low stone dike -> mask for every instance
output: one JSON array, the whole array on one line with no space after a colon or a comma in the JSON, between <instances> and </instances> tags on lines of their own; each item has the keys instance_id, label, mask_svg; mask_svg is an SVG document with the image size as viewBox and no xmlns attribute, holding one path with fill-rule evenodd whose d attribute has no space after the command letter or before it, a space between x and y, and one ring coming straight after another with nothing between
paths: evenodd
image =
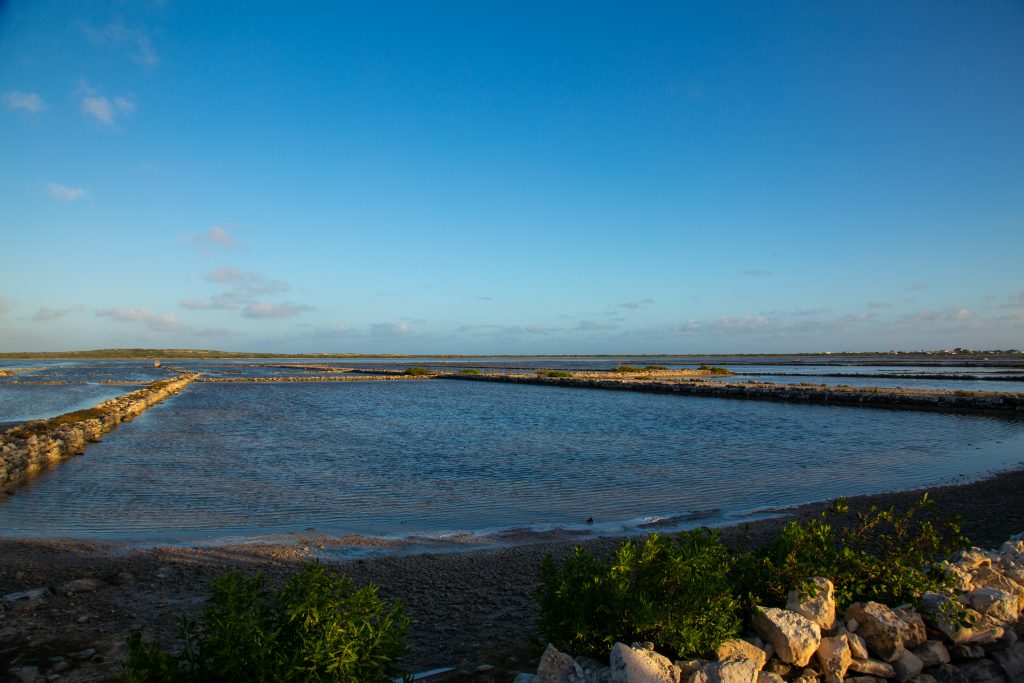
<instances>
[{"instance_id":1,"label":"low stone dike","mask_svg":"<svg viewBox=\"0 0 1024 683\"><path fill-rule=\"evenodd\" d=\"M10 489L21 481L48 467L55 465L67 458L84 452L88 443L98 442L103 435L115 429L119 424L132 420L153 405L180 392L199 377L199 373L181 373L178 377L156 381L145 387L103 402L89 409L69 413L47 420L30 421L7 429L0 436L0 489Z\"/></svg>"},{"instance_id":2,"label":"low stone dike","mask_svg":"<svg viewBox=\"0 0 1024 683\"><path fill-rule=\"evenodd\" d=\"M4 368L0 368L0 377L12 376L19 373L34 371L44 369L41 365L37 367Z\"/></svg>"},{"instance_id":3,"label":"low stone dike","mask_svg":"<svg viewBox=\"0 0 1024 683\"><path fill-rule=\"evenodd\" d=\"M376 376L321 376L269 377L231 377L227 378L217 377L205 377L197 381L201 383L281 383L304 382L363 382L409 380L425 380L431 378L427 376L389 375Z\"/></svg>"},{"instance_id":4,"label":"low stone dike","mask_svg":"<svg viewBox=\"0 0 1024 683\"><path fill-rule=\"evenodd\" d=\"M665 393L706 397L759 400L878 408L1024 416L1024 393L930 391L863 388L848 388L770 384L707 382L672 382L571 378L554 378L529 375L495 374L453 374L437 374L436 378L475 381L484 381L583 388Z\"/></svg>"}]
</instances>

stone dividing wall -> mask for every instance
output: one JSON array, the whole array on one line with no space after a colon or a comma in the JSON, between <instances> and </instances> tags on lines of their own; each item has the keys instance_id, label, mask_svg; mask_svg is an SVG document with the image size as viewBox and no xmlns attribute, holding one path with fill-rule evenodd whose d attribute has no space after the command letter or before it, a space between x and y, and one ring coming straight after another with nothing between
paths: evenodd
<instances>
[{"instance_id":1,"label":"stone dividing wall","mask_svg":"<svg viewBox=\"0 0 1024 683\"><path fill-rule=\"evenodd\" d=\"M29 367L7 368L0 369L0 377L12 376L18 373L28 372L38 370L45 369L38 365L37 367Z\"/></svg>"},{"instance_id":2,"label":"stone dividing wall","mask_svg":"<svg viewBox=\"0 0 1024 683\"><path fill-rule=\"evenodd\" d=\"M1024 416L1024 394L970 393L964 396L949 392L921 393L901 393L897 390L870 391L854 389L837 390L828 388L785 385L761 385L757 386L720 383L697 383L644 382L574 378L551 378L528 375L484 375L442 374L434 377L444 379L500 382L663 393L722 398L747 399L895 409L921 410L960 413L1006 414Z\"/></svg>"},{"instance_id":3,"label":"stone dividing wall","mask_svg":"<svg viewBox=\"0 0 1024 683\"><path fill-rule=\"evenodd\" d=\"M378 376L357 376L349 377L327 376L268 377L232 377L228 378L216 377L207 377L197 380L201 383L265 383L302 382L364 382L387 381L422 380L431 379L427 376L389 375Z\"/></svg>"},{"instance_id":4,"label":"stone dividing wall","mask_svg":"<svg viewBox=\"0 0 1024 683\"><path fill-rule=\"evenodd\" d=\"M5 430L0 436L0 488L9 488L28 477L71 456L83 453L88 443L98 442L102 435L114 430L120 423L130 421L158 402L181 391L198 377L199 373L182 373L178 377L156 381L142 388L105 401L87 411L77 411L83 414L81 419L73 419L77 412L48 420L31 421Z\"/></svg>"}]
</instances>

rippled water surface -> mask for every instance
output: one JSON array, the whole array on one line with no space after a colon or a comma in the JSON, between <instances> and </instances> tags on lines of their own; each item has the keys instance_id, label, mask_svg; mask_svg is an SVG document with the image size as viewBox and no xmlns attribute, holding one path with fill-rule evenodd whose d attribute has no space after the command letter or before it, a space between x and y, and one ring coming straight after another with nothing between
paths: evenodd
<instances>
[{"instance_id":1,"label":"rippled water surface","mask_svg":"<svg viewBox=\"0 0 1024 683\"><path fill-rule=\"evenodd\" d=\"M137 388L133 386L121 386L94 384L69 384L61 385L39 384L17 384L0 384L0 425L8 423L51 417L73 411L91 407L101 402Z\"/></svg>"},{"instance_id":2,"label":"rippled water surface","mask_svg":"<svg viewBox=\"0 0 1024 683\"><path fill-rule=\"evenodd\" d=\"M386 383L197 384L118 429L86 452L20 488L0 509L0 533L188 542L236 536L249 537L314 528L322 533L395 536L558 526L618 530L655 517L690 516L704 522L724 521L754 510L849 495L921 486L1012 467L1024 457L1024 423L983 417L501 384L436 380Z\"/></svg>"}]
</instances>

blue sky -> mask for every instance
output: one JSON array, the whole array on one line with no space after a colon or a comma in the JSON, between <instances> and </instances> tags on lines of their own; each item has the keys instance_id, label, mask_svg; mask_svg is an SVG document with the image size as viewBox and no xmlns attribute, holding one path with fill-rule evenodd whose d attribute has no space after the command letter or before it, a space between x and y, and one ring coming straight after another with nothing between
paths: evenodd
<instances>
[{"instance_id":1,"label":"blue sky","mask_svg":"<svg viewBox=\"0 0 1024 683\"><path fill-rule=\"evenodd\" d=\"M149 346L262 351L404 353L707 353L1024 347L1024 5L1018 2L782 3L404 3L64 2L13 0L0 7L0 351Z\"/></svg>"}]
</instances>

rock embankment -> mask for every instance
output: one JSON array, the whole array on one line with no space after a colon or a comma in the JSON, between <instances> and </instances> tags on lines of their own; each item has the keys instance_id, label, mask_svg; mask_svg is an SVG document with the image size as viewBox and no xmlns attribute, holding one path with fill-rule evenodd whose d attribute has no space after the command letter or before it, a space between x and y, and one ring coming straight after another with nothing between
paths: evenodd
<instances>
[{"instance_id":1,"label":"rock embankment","mask_svg":"<svg viewBox=\"0 0 1024 683\"><path fill-rule=\"evenodd\" d=\"M198 377L198 373L181 373L178 377L154 382L145 387L103 402L89 409L70 413L47 420L31 421L5 430L0 436L0 488L9 488L24 479L71 456L83 453L88 443L98 442L103 434L110 432L121 423L130 421L158 402L181 391Z\"/></svg>"},{"instance_id":2,"label":"rock embankment","mask_svg":"<svg viewBox=\"0 0 1024 683\"><path fill-rule=\"evenodd\" d=\"M305 382L362 382L408 380L424 380L430 378L425 376L389 375L377 376L373 375L361 376L289 376L267 377L205 377L197 381L203 383L260 383Z\"/></svg>"},{"instance_id":3,"label":"rock embankment","mask_svg":"<svg viewBox=\"0 0 1024 683\"><path fill-rule=\"evenodd\" d=\"M811 578L815 591L791 591L786 607L756 607L752 620L753 633L726 641L717 648L715 660L672 660L656 652L652 644L614 644L607 666L587 658L575 659L549 644L535 674L524 673L515 678L516 683L742 683L886 683L1011 683L1024 680L1024 642L1017 642L1024 630L1021 614L1024 603L1024 534L1019 534L993 552L976 548L959 554L946 568L956 585L956 594L924 593L919 606L904 605L892 607L875 602L853 603L841 614L837 613L831 581L821 577Z\"/></svg>"},{"instance_id":4,"label":"rock embankment","mask_svg":"<svg viewBox=\"0 0 1024 683\"><path fill-rule=\"evenodd\" d=\"M34 371L44 369L40 366L38 367L31 367L9 368L0 368L0 377L12 376L19 373Z\"/></svg>"},{"instance_id":5,"label":"rock embankment","mask_svg":"<svg viewBox=\"0 0 1024 683\"><path fill-rule=\"evenodd\" d=\"M907 390L866 387L808 386L777 384L682 381L676 382L594 379L577 377L561 378L506 374L485 374L475 375L454 373L434 375L443 379L516 383L584 388L622 390L721 398L763 400L862 407L935 411L941 412L1024 415L1024 393L978 392L938 390Z\"/></svg>"}]
</instances>

